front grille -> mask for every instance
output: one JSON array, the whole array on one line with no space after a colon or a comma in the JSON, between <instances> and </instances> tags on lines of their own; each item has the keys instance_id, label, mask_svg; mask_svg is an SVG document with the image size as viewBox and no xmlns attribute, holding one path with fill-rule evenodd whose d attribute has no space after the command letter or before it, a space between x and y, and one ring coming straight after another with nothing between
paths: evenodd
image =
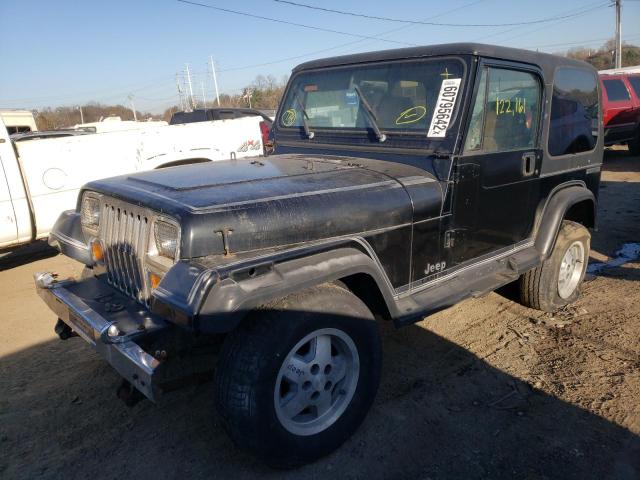
<instances>
[{"instance_id":1,"label":"front grille","mask_svg":"<svg viewBox=\"0 0 640 480\"><path fill-rule=\"evenodd\" d=\"M148 213L129 204L108 198L103 198L100 232L100 236L104 249L104 261L106 269L108 282L119 290L140 302L146 304L149 298L150 290L144 266L144 258L147 251L151 222Z\"/></svg>"}]
</instances>

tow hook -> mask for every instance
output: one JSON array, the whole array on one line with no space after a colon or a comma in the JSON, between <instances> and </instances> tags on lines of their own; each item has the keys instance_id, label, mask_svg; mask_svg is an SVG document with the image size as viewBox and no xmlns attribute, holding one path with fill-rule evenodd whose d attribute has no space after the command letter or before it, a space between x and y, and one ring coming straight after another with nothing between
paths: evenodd
<instances>
[{"instance_id":1,"label":"tow hook","mask_svg":"<svg viewBox=\"0 0 640 480\"><path fill-rule=\"evenodd\" d=\"M55 333L58 335L61 340L66 340L70 338L78 336L78 334L72 330L69 326L60 319L59 318L54 328Z\"/></svg>"},{"instance_id":2,"label":"tow hook","mask_svg":"<svg viewBox=\"0 0 640 480\"><path fill-rule=\"evenodd\" d=\"M130 407L134 406L146 397L139 391L128 381L123 379L121 383L116 392L119 399L120 399L124 402L126 406Z\"/></svg>"}]
</instances>

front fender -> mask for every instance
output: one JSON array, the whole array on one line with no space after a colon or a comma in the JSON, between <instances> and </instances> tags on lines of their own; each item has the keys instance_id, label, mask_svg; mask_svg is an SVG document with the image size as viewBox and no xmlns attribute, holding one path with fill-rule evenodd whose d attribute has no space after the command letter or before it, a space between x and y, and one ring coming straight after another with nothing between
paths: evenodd
<instances>
[{"instance_id":1,"label":"front fender","mask_svg":"<svg viewBox=\"0 0 640 480\"><path fill-rule=\"evenodd\" d=\"M74 210L69 210L63 212L56 221L49 235L48 240L49 245L57 249L63 254L88 266L92 266L94 264L89 247L85 239L81 224L81 216Z\"/></svg>"},{"instance_id":2,"label":"front fender","mask_svg":"<svg viewBox=\"0 0 640 480\"><path fill-rule=\"evenodd\" d=\"M241 262L229 267L224 267L214 271L195 266L170 270L154 293L153 311L174 322L208 334L227 332L233 329L249 311L270 301L321 283L329 282L358 273L368 274L375 281L390 311L396 312L391 285L376 261L354 244L315 252L304 251L304 255L282 252L274 256ZM188 292L184 285L191 285Z\"/></svg>"}]
</instances>

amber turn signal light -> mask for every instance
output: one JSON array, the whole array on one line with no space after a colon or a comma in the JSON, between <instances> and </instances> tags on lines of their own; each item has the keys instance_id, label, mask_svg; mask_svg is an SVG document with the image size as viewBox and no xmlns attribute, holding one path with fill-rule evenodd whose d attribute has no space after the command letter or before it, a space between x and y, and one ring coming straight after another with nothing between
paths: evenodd
<instances>
[{"instance_id":1,"label":"amber turn signal light","mask_svg":"<svg viewBox=\"0 0 640 480\"><path fill-rule=\"evenodd\" d=\"M94 240L91 244L91 251L93 259L96 262L102 262L104 257L104 254L101 242L98 240Z\"/></svg>"},{"instance_id":2,"label":"amber turn signal light","mask_svg":"<svg viewBox=\"0 0 640 480\"><path fill-rule=\"evenodd\" d=\"M149 277L150 281L150 284L152 289L156 289L158 286L160 282L161 278L160 276L154 273L150 273Z\"/></svg>"}]
</instances>

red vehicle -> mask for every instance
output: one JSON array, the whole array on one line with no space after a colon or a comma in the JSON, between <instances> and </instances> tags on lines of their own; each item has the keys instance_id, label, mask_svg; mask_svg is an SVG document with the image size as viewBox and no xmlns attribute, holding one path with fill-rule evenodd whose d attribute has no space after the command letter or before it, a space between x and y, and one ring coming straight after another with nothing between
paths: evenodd
<instances>
[{"instance_id":1,"label":"red vehicle","mask_svg":"<svg viewBox=\"0 0 640 480\"><path fill-rule=\"evenodd\" d=\"M600 79L602 86L602 96L605 145L622 144L627 144L630 152L634 155L640 154L640 74L601 74Z\"/></svg>"}]
</instances>

